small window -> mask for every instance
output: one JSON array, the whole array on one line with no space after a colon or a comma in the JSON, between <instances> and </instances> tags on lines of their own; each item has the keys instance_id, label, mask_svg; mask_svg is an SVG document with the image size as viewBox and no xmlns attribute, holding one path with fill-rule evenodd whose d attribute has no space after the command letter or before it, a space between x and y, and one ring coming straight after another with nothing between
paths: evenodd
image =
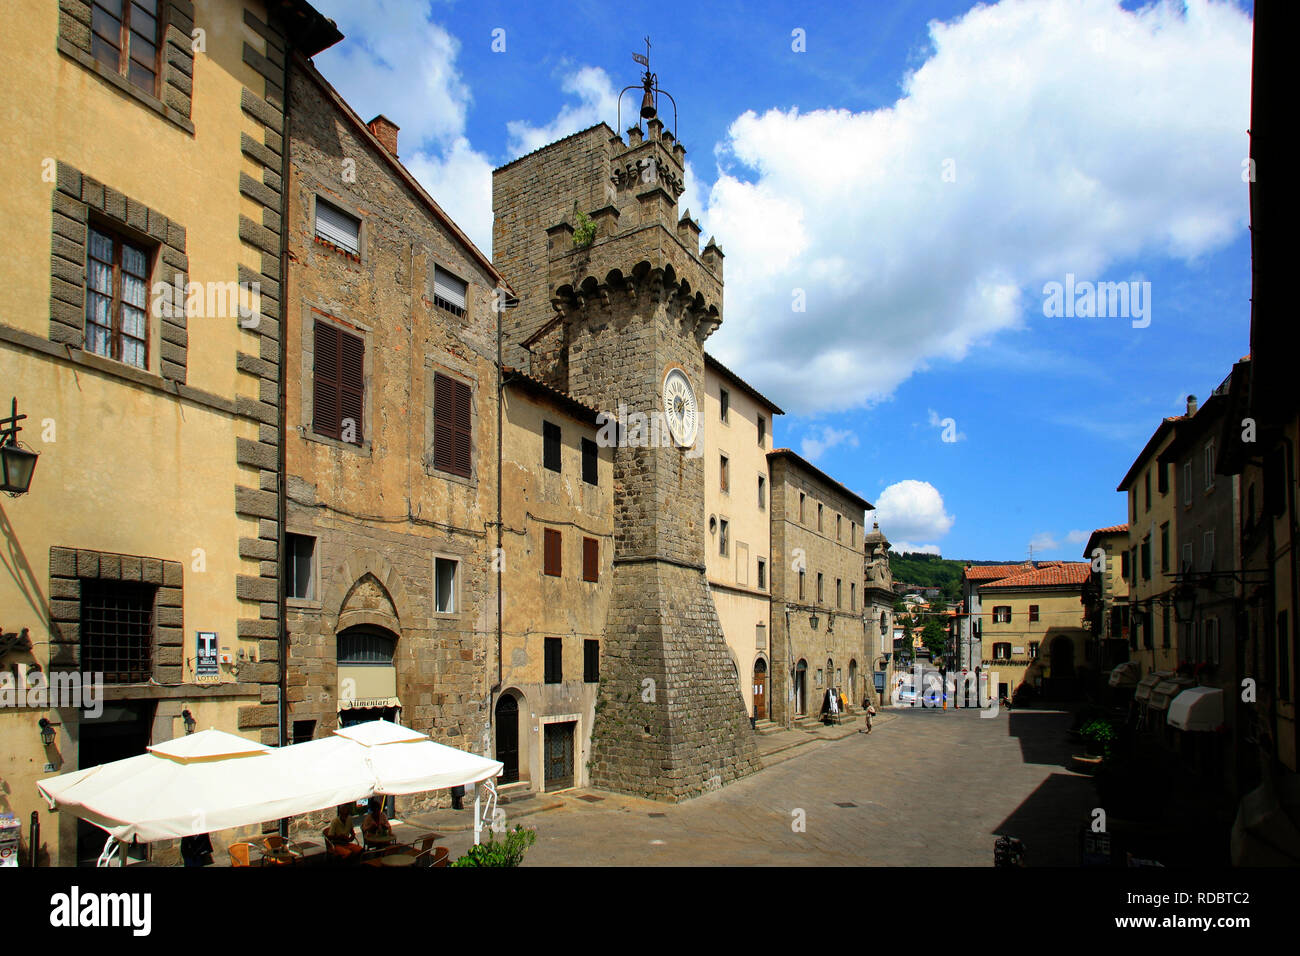
<instances>
[{"instance_id":1,"label":"small window","mask_svg":"<svg viewBox=\"0 0 1300 956\"><path fill-rule=\"evenodd\" d=\"M1031 660L1036 660L1039 654L1040 642L1029 642L1028 646L1029 656Z\"/></svg>"},{"instance_id":2,"label":"small window","mask_svg":"<svg viewBox=\"0 0 1300 956\"><path fill-rule=\"evenodd\" d=\"M1167 604L1162 607L1162 647L1168 650L1172 645L1172 634L1171 611L1171 607Z\"/></svg>"},{"instance_id":3,"label":"small window","mask_svg":"<svg viewBox=\"0 0 1300 956\"><path fill-rule=\"evenodd\" d=\"M837 514L836 517L836 538L837 542L841 540L842 534L842 516Z\"/></svg>"},{"instance_id":4,"label":"small window","mask_svg":"<svg viewBox=\"0 0 1300 956\"><path fill-rule=\"evenodd\" d=\"M1161 526L1161 572L1168 572L1170 561L1170 533L1169 526L1167 523Z\"/></svg>"},{"instance_id":5,"label":"small window","mask_svg":"<svg viewBox=\"0 0 1300 956\"><path fill-rule=\"evenodd\" d=\"M842 608L842 579L836 578L836 608Z\"/></svg>"},{"instance_id":6,"label":"small window","mask_svg":"<svg viewBox=\"0 0 1300 956\"><path fill-rule=\"evenodd\" d=\"M757 436L759 445L763 445L766 440L766 431L767 421L765 416L759 415L757 418Z\"/></svg>"},{"instance_id":7,"label":"small window","mask_svg":"<svg viewBox=\"0 0 1300 956\"><path fill-rule=\"evenodd\" d=\"M820 533L823 529L823 505L818 502L817 509L817 529Z\"/></svg>"},{"instance_id":8,"label":"small window","mask_svg":"<svg viewBox=\"0 0 1300 956\"><path fill-rule=\"evenodd\" d=\"M765 590L767 586L766 576L767 572L766 561L760 558L757 562L757 588L760 590Z\"/></svg>"},{"instance_id":9,"label":"small window","mask_svg":"<svg viewBox=\"0 0 1300 956\"><path fill-rule=\"evenodd\" d=\"M560 530L544 529L544 574L551 576L562 576L562 538Z\"/></svg>"},{"instance_id":10,"label":"small window","mask_svg":"<svg viewBox=\"0 0 1300 956\"><path fill-rule=\"evenodd\" d=\"M92 673L102 673L104 682L114 684L147 683L152 677L153 614L157 586L134 582L103 579L82 579L81 584L81 660L83 667Z\"/></svg>"},{"instance_id":11,"label":"small window","mask_svg":"<svg viewBox=\"0 0 1300 956\"><path fill-rule=\"evenodd\" d=\"M315 237L320 240L353 256L359 256L360 219L344 211L321 198L317 197L316 204Z\"/></svg>"},{"instance_id":12,"label":"small window","mask_svg":"<svg viewBox=\"0 0 1300 956\"><path fill-rule=\"evenodd\" d=\"M584 683L597 683L599 679L599 673L600 641L595 639L585 639L584 644Z\"/></svg>"},{"instance_id":13,"label":"small window","mask_svg":"<svg viewBox=\"0 0 1300 956\"><path fill-rule=\"evenodd\" d=\"M854 582L850 582L850 611L856 611L856 585Z\"/></svg>"},{"instance_id":14,"label":"small window","mask_svg":"<svg viewBox=\"0 0 1300 956\"><path fill-rule=\"evenodd\" d=\"M561 472L561 430L560 426L551 422L543 421L543 436L544 468L557 473Z\"/></svg>"},{"instance_id":15,"label":"small window","mask_svg":"<svg viewBox=\"0 0 1300 956\"><path fill-rule=\"evenodd\" d=\"M1149 534L1143 541L1141 545L1141 567L1142 579L1146 581L1151 579L1151 543Z\"/></svg>"},{"instance_id":16,"label":"small window","mask_svg":"<svg viewBox=\"0 0 1300 956\"><path fill-rule=\"evenodd\" d=\"M594 440L587 438L582 438L581 442L582 462L582 478L585 483L592 485L598 485L598 446Z\"/></svg>"},{"instance_id":17,"label":"small window","mask_svg":"<svg viewBox=\"0 0 1300 956\"><path fill-rule=\"evenodd\" d=\"M348 332L336 325L316 320L314 327L313 373L313 431L319 435L359 446L363 444L364 380L364 339Z\"/></svg>"},{"instance_id":18,"label":"small window","mask_svg":"<svg viewBox=\"0 0 1300 956\"><path fill-rule=\"evenodd\" d=\"M806 522L805 513L805 504L806 494L801 492L799 495L799 521L802 525Z\"/></svg>"},{"instance_id":19,"label":"small window","mask_svg":"<svg viewBox=\"0 0 1300 956\"><path fill-rule=\"evenodd\" d=\"M1121 554L1121 578L1127 580L1130 575L1130 552L1126 549Z\"/></svg>"},{"instance_id":20,"label":"small window","mask_svg":"<svg viewBox=\"0 0 1300 956\"><path fill-rule=\"evenodd\" d=\"M316 540L314 536L286 533L285 539L286 585L288 597L303 600L314 600L314 565Z\"/></svg>"},{"instance_id":21,"label":"small window","mask_svg":"<svg viewBox=\"0 0 1300 956\"><path fill-rule=\"evenodd\" d=\"M87 4L91 17L91 52L97 62L107 69L126 77L133 85L152 95L156 95L160 39L160 26L157 15L157 0L94 0L93 4Z\"/></svg>"},{"instance_id":22,"label":"small window","mask_svg":"<svg viewBox=\"0 0 1300 956\"><path fill-rule=\"evenodd\" d=\"M1011 623L1011 606L995 606L993 610L993 623Z\"/></svg>"},{"instance_id":23,"label":"small window","mask_svg":"<svg viewBox=\"0 0 1300 956\"><path fill-rule=\"evenodd\" d=\"M1192 487L1193 475L1192 463L1190 461L1183 464L1183 494L1182 498L1184 504L1191 505L1193 498L1193 491Z\"/></svg>"},{"instance_id":24,"label":"small window","mask_svg":"<svg viewBox=\"0 0 1300 956\"><path fill-rule=\"evenodd\" d=\"M1215 566L1215 531L1206 531L1203 536L1203 570L1208 571L1213 571Z\"/></svg>"},{"instance_id":25,"label":"small window","mask_svg":"<svg viewBox=\"0 0 1300 956\"><path fill-rule=\"evenodd\" d=\"M1028 618L1031 623L1039 621L1039 605L1029 605Z\"/></svg>"},{"instance_id":26,"label":"small window","mask_svg":"<svg viewBox=\"0 0 1300 956\"><path fill-rule=\"evenodd\" d=\"M856 522L852 520L850 527L850 547L856 548Z\"/></svg>"},{"instance_id":27,"label":"small window","mask_svg":"<svg viewBox=\"0 0 1300 956\"><path fill-rule=\"evenodd\" d=\"M544 655L544 682L548 684L557 684L563 681L562 669L562 653L563 643L561 638L545 638Z\"/></svg>"},{"instance_id":28,"label":"small window","mask_svg":"<svg viewBox=\"0 0 1300 956\"><path fill-rule=\"evenodd\" d=\"M587 582L599 582L599 542L597 538L583 537L583 580Z\"/></svg>"},{"instance_id":29,"label":"small window","mask_svg":"<svg viewBox=\"0 0 1300 956\"><path fill-rule=\"evenodd\" d=\"M468 384L439 373L434 374L434 447L433 464L435 469L467 478L472 477L472 392Z\"/></svg>"},{"instance_id":30,"label":"small window","mask_svg":"<svg viewBox=\"0 0 1300 956\"><path fill-rule=\"evenodd\" d=\"M719 524L719 555L726 556L729 552L729 522L725 519L720 519Z\"/></svg>"},{"instance_id":31,"label":"small window","mask_svg":"<svg viewBox=\"0 0 1300 956\"><path fill-rule=\"evenodd\" d=\"M1204 449L1205 490L1210 490L1214 488L1215 482L1215 443L1211 440Z\"/></svg>"},{"instance_id":32,"label":"small window","mask_svg":"<svg viewBox=\"0 0 1300 956\"><path fill-rule=\"evenodd\" d=\"M437 613L451 614L456 612L456 588L459 562L457 560L438 557L435 560L435 609Z\"/></svg>"},{"instance_id":33,"label":"small window","mask_svg":"<svg viewBox=\"0 0 1300 956\"><path fill-rule=\"evenodd\" d=\"M1171 466L1165 463L1161 463L1157 465L1157 488L1158 492L1161 496L1165 496L1168 492L1169 472Z\"/></svg>"},{"instance_id":34,"label":"small window","mask_svg":"<svg viewBox=\"0 0 1300 956\"><path fill-rule=\"evenodd\" d=\"M434 274L434 305L463 319L467 312L467 295L468 287L466 282L456 277L439 267L435 267Z\"/></svg>"},{"instance_id":35,"label":"small window","mask_svg":"<svg viewBox=\"0 0 1300 956\"><path fill-rule=\"evenodd\" d=\"M758 506L760 510L764 510L766 506L766 477L761 474L758 478Z\"/></svg>"},{"instance_id":36,"label":"small window","mask_svg":"<svg viewBox=\"0 0 1300 956\"><path fill-rule=\"evenodd\" d=\"M798 572L798 598L802 601L805 597L805 585L806 573L803 569Z\"/></svg>"},{"instance_id":37,"label":"small window","mask_svg":"<svg viewBox=\"0 0 1300 956\"><path fill-rule=\"evenodd\" d=\"M1180 569L1180 573L1186 573L1192 571L1194 564L1194 547L1192 543L1188 542L1183 545L1182 550L1182 561Z\"/></svg>"},{"instance_id":38,"label":"small window","mask_svg":"<svg viewBox=\"0 0 1300 956\"><path fill-rule=\"evenodd\" d=\"M338 634L336 640L336 660L338 664L349 665L392 665L395 651L395 641L392 636L364 626L349 629Z\"/></svg>"},{"instance_id":39,"label":"small window","mask_svg":"<svg viewBox=\"0 0 1300 956\"><path fill-rule=\"evenodd\" d=\"M145 248L99 226L91 225L88 229L85 314L85 350L143 369L148 366L148 296L151 254Z\"/></svg>"},{"instance_id":40,"label":"small window","mask_svg":"<svg viewBox=\"0 0 1300 956\"><path fill-rule=\"evenodd\" d=\"M1151 477L1149 469L1144 476L1144 488L1145 510L1149 512L1151 505Z\"/></svg>"},{"instance_id":41,"label":"small window","mask_svg":"<svg viewBox=\"0 0 1300 956\"><path fill-rule=\"evenodd\" d=\"M724 493L729 492L729 461L726 455L720 455L720 490Z\"/></svg>"},{"instance_id":42,"label":"small window","mask_svg":"<svg viewBox=\"0 0 1300 956\"><path fill-rule=\"evenodd\" d=\"M824 597L824 577L822 573L818 571L816 579L816 599L819 604L823 603Z\"/></svg>"},{"instance_id":43,"label":"small window","mask_svg":"<svg viewBox=\"0 0 1300 956\"><path fill-rule=\"evenodd\" d=\"M720 420L724 423L728 423L729 407L729 391L725 388L720 390Z\"/></svg>"},{"instance_id":44,"label":"small window","mask_svg":"<svg viewBox=\"0 0 1300 956\"><path fill-rule=\"evenodd\" d=\"M307 742L313 739L316 725L316 720L293 720L292 741L295 744Z\"/></svg>"},{"instance_id":45,"label":"small window","mask_svg":"<svg viewBox=\"0 0 1300 956\"><path fill-rule=\"evenodd\" d=\"M1011 660L1011 643L999 642L993 645L993 660Z\"/></svg>"}]
</instances>

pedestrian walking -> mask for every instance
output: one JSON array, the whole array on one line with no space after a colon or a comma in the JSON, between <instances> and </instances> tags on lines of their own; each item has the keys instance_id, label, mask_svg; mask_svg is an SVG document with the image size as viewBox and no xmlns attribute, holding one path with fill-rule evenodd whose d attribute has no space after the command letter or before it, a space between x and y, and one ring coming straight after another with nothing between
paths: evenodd
<instances>
[{"instance_id":1,"label":"pedestrian walking","mask_svg":"<svg viewBox=\"0 0 1300 956\"><path fill-rule=\"evenodd\" d=\"M873 719L877 712L873 702L868 701L865 712L865 732L870 735L873 725Z\"/></svg>"}]
</instances>

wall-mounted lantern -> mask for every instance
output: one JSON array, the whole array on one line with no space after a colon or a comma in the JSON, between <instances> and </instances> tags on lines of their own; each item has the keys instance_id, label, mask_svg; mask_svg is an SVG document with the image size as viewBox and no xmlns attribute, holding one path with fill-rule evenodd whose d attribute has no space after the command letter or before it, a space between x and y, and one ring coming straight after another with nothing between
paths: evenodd
<instances>
[{"instance_id":1,"label":"wall-mounted lantern","mask_svg":"<svg viewBox=\"0 0 1300 956\"><path fill-rule=\"evenodd\" d=\"M182 710L182 718L186 734L193 734L197 724L196 720L189 709Z\"/></svg>"},{"instance_id":2,"label":"wall-mounted lantern","mask_svg":"<svg viewBox=\"0 0 1300 956\"><path fill-rule=\"evenodd\" d=\"M16 398L12 398L12 414L6 418L0 418L0 489L14 497L25 494L29 489L37 459L38 453L20 445L17 438L17 433L23 429L17 423L27 417L17 413Z\"/></svg>"},{"instance_id":3,"label":"wall-mounted lantern","mask_svg":"<svg viewBox=\"0 0 1300 956\"><path fill-rule=\"evenodd\" d=\"M47 747L53 744L57 735L57 729L47 718L41 717L38 723L42 744Z\"/></svg>"}]
</instances>

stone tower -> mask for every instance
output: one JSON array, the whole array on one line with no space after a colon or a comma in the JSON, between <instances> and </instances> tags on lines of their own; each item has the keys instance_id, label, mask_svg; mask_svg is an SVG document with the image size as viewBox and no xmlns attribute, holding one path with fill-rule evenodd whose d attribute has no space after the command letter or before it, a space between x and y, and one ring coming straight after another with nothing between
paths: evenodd
<instances>
[{"instance_id":1,"label":"stone tower","mask_svg":"<svg viewBox=\"0 0 1300 956\"><path fill-rule=\"evenodd\" d=\"M685 375L701 409L704 392L703 343L722 321L723 254L714 242L699 252L699 225L677 213L685 150L653 115L623 138L601 123L504 166L494 174L494 258L523 301L511 317L513 350L506 360L526 365L535 376L604 411L626 413L614 459L616 513L613 588L602 648L601 680L591 747L590 780L595 787L678 801L718 787L760 768L754 740L705 573L704 474L699 431L693 448L680 446L660 424L666 375ZM637 429L637 412L653 426Z\"/></svg>"}]
</instances>

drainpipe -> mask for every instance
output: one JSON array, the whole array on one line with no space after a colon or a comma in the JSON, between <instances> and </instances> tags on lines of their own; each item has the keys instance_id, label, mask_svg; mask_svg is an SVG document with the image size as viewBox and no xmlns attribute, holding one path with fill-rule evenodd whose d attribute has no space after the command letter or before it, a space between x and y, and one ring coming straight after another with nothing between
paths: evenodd
<instances>
[{"instance_id":1,"label":"drainpipe","mask_svg":"<svg viewBox=\"0 0 1300 956\"><path fill-rule=\"evenodd\" d=\"M280 342L278 372L278 435L277 558L279 565L277 597L278 645L278 694L277 715L279 746L284 747L288 744L287 671L288 660L287 599L284 553L286 540L285 523L287 516L287 460L286 445L287 431L286 398L287 383L285 350L286 307L289 279L288 243L290 194L289 155L291 138L290 121L291 109L290 66L294 52L292 41L286 32L283 80L284 101L282 114L281 163L279 298L280 309L279 316ZM289 819L279 820L279 832L282 838L288 838Z\"/></svg>"},{"instance_id":2,"label":"drainpipe","mask_svg":"<svg viewBox=\"0 0 1300 956\"><path fill-rule=\"evenodd\" d=\"M496 638L497 680L489 692L487 755L492 757L492 745L495 726L495 697L500 693L503 682L503 597L502 584L503 566L502 495L503 411L502 406L504 385L503 374L503 314L506 300L499 286L494 293L494 304L496 312L496 539L496 551L494 556L496 596Z\"/></svg>"}]
</instances>

